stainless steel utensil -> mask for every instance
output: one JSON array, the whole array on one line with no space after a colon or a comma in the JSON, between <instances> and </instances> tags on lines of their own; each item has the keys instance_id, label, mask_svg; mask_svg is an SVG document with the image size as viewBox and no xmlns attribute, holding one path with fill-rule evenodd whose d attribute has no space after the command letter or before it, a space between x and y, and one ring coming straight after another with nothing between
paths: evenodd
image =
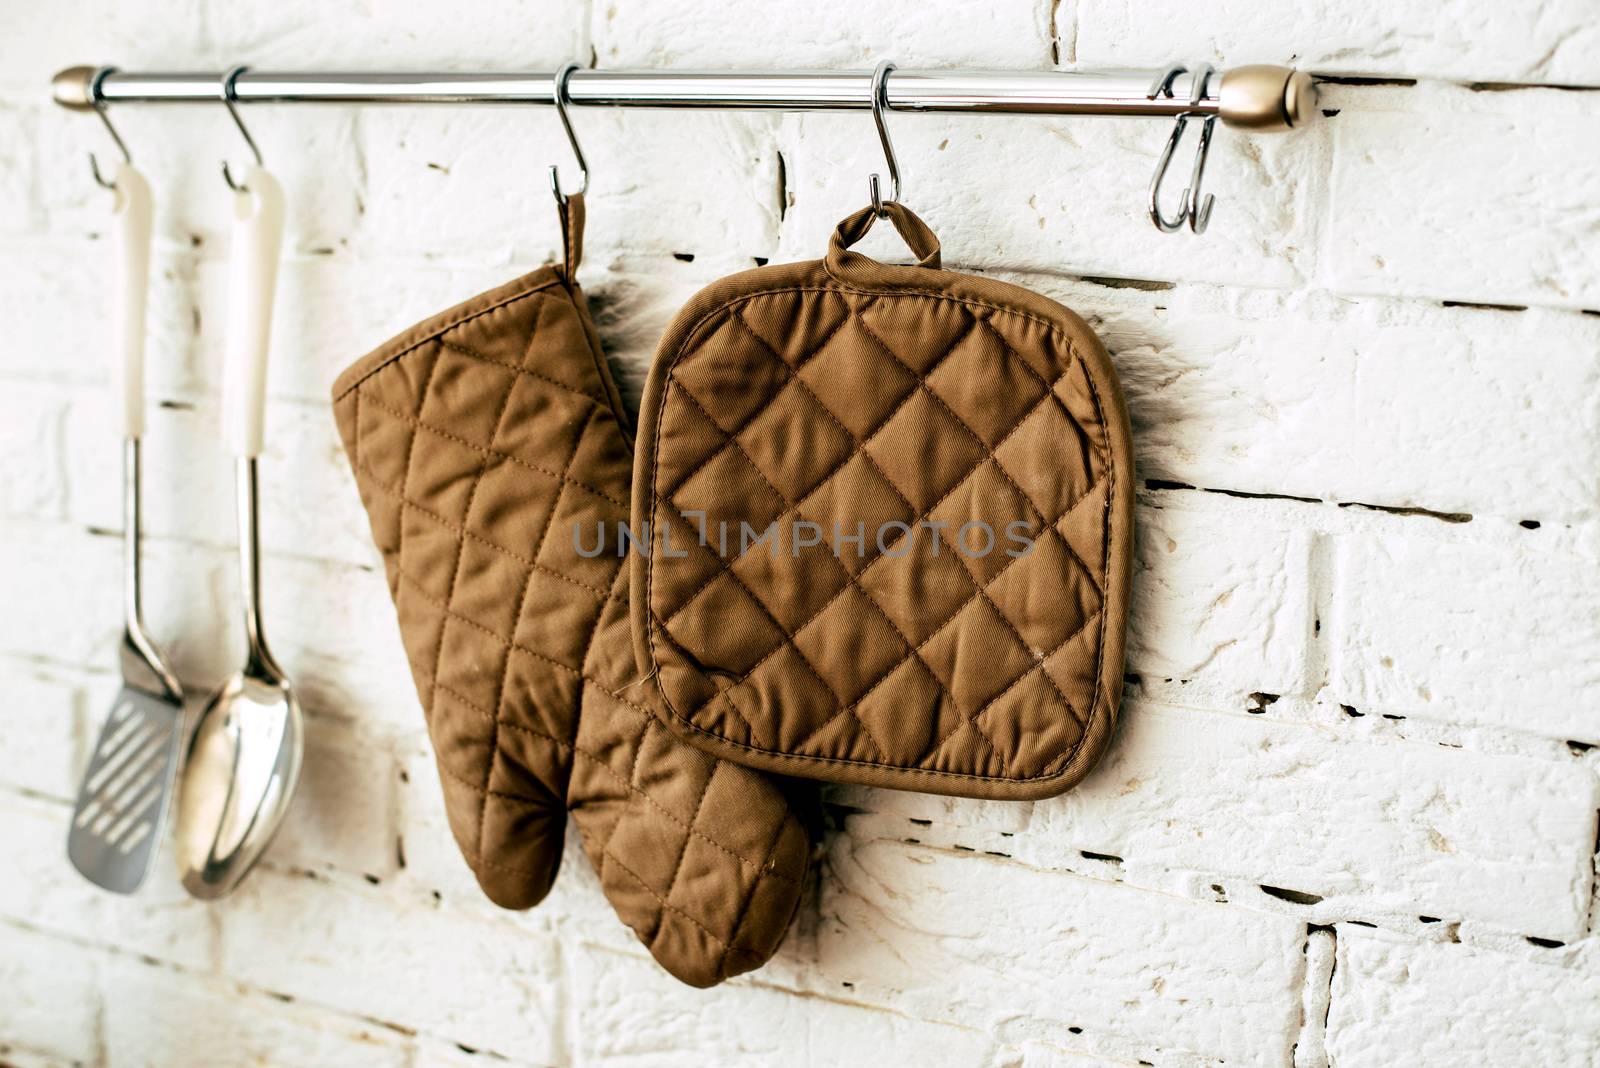
<instances>
[{"instance_id":1,"label":"stainless steel utensil","mask_svg":"<svg viewBox=\"0 0 1600 1068\"><path fill-rule=\"evenodd\" d=\"M247 644L245 665L209 698L191 738L180 787L178 823L178 859L182 884L194 897L217 898L233 890L265 851L286 812L299 774L303 741L302 711L287 679L266 645L261 610L257 461L262 446L266 359L283 219L283 196L277 182L258 164L236 188L225 392L230 442L236 457L241 592Z\"/></svg>"},{"instance_id":2,"label":"stainless steel utensil","mask_svg":"<svg viewBox=\"0 0 1600 1068\"><path fill-rule=\"evenodd\" d=\"M143 427L143 361L153 199L147 181L125 161L110 186L116 193L114 239L120 263L115 291L118 377L124 436L124 631L119 653L123 683L104 724L86 768L69 829L67 848L70 861L86 878L108 890L129 894L144 882L163 834L179 754L183 713L182 692L176 677L145 630L142 619L140 555L141 486L140 443Z\"/></svg>"}]
</instances>

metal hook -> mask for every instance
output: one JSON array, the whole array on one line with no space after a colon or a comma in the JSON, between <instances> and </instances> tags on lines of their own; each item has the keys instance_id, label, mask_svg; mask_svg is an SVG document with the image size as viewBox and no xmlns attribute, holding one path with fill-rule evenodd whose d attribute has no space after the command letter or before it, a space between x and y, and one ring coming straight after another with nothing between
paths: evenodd
<instances>
[{"instance_id":1,"label":"metal hook","mask_svg":"<svg viewBox=\"0 0 1600 1068\"><path fill-rule=\"evenodd\" d=\"M885 60L879 63L873 72L871 84L871 109L888 169L891 187L889 201L899 203L901 195L901 182L897 160L887 127L885 114L889 109L887 89L888 75L897 67L893 62ZM879 174L874 173L869 176L870 201L875 215L880 218L888 216L881 195Z\"/></svg>"},{"instance_id":2,"label":"metal hook","mask_svg":"<svg viewBox=\"0 0 1600 1068\"><path fill-rule=\"evenodd\" d=\"M1201 198L1201 185L1216 120L1215 114L1204 117L1188 186L1183 191L1178 214L1172 219L1164 218L1159 205L1159 193L1172 158L1186 128L1190 113L1180 113L1175 117L1174 126L1160 157L1149 187L1149 217L1159 231L1166 233L1175 232L1187 223L1193 233L1203 233L1208 225L1215 198L1210 193ZM1192 73L1189 100L1190 106L1197 106L1203 98L1215 68L1205 63ZM1152 84L1147 99L1155 99L1163 94L1172 98L1172 82L1187 69L1181 66L1170 66Z\"/></svg>"},{"instance_id":3,"label":"metal hook","mask_svg":"<svg viewBox=\"0 0 1600 1068\"><path fill-rule=\"evenodd\" d=\"M90 82L89 91L91 106L103 123L121 154L125 163L132 164L131 154L127 146L109 118L106 105L100 94L101 82L117 68L105 67L95 72ZM95 155L91 150L89 154L92 175L97 184L110 191L116 191L115 183L106 179L102 173Z\"/></svg>"},{"instance_id":4,"label":"metal hook","mask_svg":"<svg viewBox=\"0 0 1600 1068\"><path fill-rule=\"evenodd\" d=\"M235 85L237 78L247 70L246 66L241 65L233 68L224 75L221 86L222 94L221 99L254 157L256 167L264 166L263 156L257 144L245 125L236 107L237 97ZM231 172L229 163L225 159L221 166L223 176L228 186L236 193L248 193L248 186L235 180Z\"/></svg>"},{"instance_id":5,"label":"metal hook","mask_svg":"<svg viewBox=\"0 0 1600 1068\"><path fill-rule=\"evenodd\" d=\"M1213 194L1205 194L1202 202L1201 185L1217 116L1207 116L1202 125L1196 153L1192 167L1189 187L1184 190L1189 228L1195 234L1203 233L1208 226L1215 199Z\"/></svg>"},{"instance_id":6,"label":"metal hook","mask_svg":"<svg viewBox=\"0 0 1600 1068\"><path fill-rule=\"evenodd\" d=\"M576 194L583 194L587 189L589 182L589 173L585 157L577 138L567 110L570 99L568 91L568 82L573 72L581 68L580 63L572 62L562 67L554 76L554 103L580 173L580 181ZM563 193L559 179L559 167L552 164L549 168L549 178L552 191L558 205L564 209L571 194Z\"/></svg>"}]
</instances>

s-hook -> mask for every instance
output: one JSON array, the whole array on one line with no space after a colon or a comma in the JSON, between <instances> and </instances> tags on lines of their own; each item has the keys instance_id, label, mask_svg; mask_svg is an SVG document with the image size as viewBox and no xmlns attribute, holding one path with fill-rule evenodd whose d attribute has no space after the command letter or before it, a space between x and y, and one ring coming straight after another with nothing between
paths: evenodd
<instances>
[{"instance_id":1,"label":"s-hook","mask_svg":"<svg viewBox=\"0 0 1600 1068\"><path fill-rule=\"evenodd\" d=\"M94 72L90 80L88 94L90 105L101 120L122 155L124 162L128 164L132 163L131 153L120 135L111 122L106 105L100 95L100 86L103 79L115 71L115 67L104 67ZM92 151L89 154L92 175L97 184L110 191L116 191L115 182L107 180L102 174L96 157Z\"/></svg>"},{"instance_id":2,"label":"s-hook","mask_svg":"<svg viewBox=\"0 0 1600 1068\"><path fill-rule=\"evenodd\" d=\"M1175 218L1168 219L1162 215L1158 197L1169 165L1192 113L1180 113L1175 117L1174 126L1162 152L1149 187L1149 218L1162 233L1175 232L1187 223L1193 233L1203 233L1207 227L1214 203L1214 195L1201 196L1201 184L1216 120L1216 115L1205 116L1202 124L1188 186L1183 191L1179 212ZM1172 83L1180 75L1187 72L1187 68L1176 65L1166 68L1151 85L1146 95L1151 100L1163 95L1173 97ZM1204 97L1214 70L1210 64L1202 64L1192 73L1189 100L1196 107Z\"/></svg>"},{"instance_id":3,"label":"s-hook","mask_svg":"<svg viewBox=\"0 0 1600 1068\"><path fill-rule=\"evenodd\" d=\"M568 108L570 101L568 82L573 72L582 68L577 62L568 62L554 76L553 101L580 173L579 185L575 193L580 194L586 192L589 182L589 173L586 160L569 117ZM559 178L559 167L552 164L549 168L549 177L551 188L558 206L565 208L570 194L563 192Z\"/></svg>"},{"instance_id":4,"label":"s-hook","mask_svg":"<svg viewBox=\"0 0 1600 1068\"><path fill-rule=\"evenodd\" d=\"M221 99L254 157L256 167L264 166L263 156L257 144L245 125L237 109L237 94L235 86L237 78L247 70L246 66L241 65L231 69L223 77L221 85ZM223 176L228 186L236 193L248 193L248 186L235 180L231 172L229 164L225 159L221 165Z\"/></svg>"},{"instance_id":5,"label":"s-hook","mask_svg":"<svg viewBox=\"0 0 1600 1068\"><path fill-rule=\"evenodd\" d=\"M887 89L888 75L897 67L893 62L886 60L879 63L873 73L871 81L871 110L885 158L890 178L890 202L899 202L901 197L901 182L897 160L886 123L885 114L889 108ZM870 203L877 217L882 218L887 215L881 195L879 174L874 173L869 176Z\"/></svg>"}]
</instances>

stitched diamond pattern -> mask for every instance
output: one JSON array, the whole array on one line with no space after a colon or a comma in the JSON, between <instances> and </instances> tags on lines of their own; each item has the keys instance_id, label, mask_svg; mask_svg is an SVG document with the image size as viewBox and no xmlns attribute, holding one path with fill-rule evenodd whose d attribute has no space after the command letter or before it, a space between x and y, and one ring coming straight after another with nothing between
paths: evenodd
<instances>
[{"instance_id":1,"label":"stitched diamond pattern","mask_svg":"<svg viewBox=\"0 0 1600 1068\"><path fill-rule=\"evenodd\" d=\"M544 896L559 864L568 808L615 910L669 970L694 985L707 985L760 964L774 951L793 913L808 849L806 835L773 782L748 769L707 756L667 730L652 707L660 691L641 683L628 630L626 573L615 549L616 524L627 517L632 463L608 381L588 340L581 301L547 268L428 321L349 369L336 388L335 412L383 560L436 755L452 831L488 896L507 907L528 907ZM604 526L607 552L591 557L577 551L575 532L590 546ZM739 477L710 467L704 477Z\"/></svg>"},{"instance_id":2,"label":"stitched diamond pattern","mask_svg":"<svg viewBox=\"0 0 1600 1068\"><path fill-rule=\"evenodd\" d=\"M756 752L789 754L835 768L854 765L1003 780L1048 777L1070 761L1098 709L1095 669L1102 644L1111 476L1104 412L1070 339L1049 324L1007 308L926 293L872 293L822 286L754 293L714 309L682 350L658 355L664 380L653 456L650 519L677 525L686 510L704 514L709 543L691 560L648 560L649 646L673 712L695 730ZM781 541L776 553L718 540L719 524L772 524L789 540L796 521L815 525L816 548Z\"/></svg>"}]
</instances>

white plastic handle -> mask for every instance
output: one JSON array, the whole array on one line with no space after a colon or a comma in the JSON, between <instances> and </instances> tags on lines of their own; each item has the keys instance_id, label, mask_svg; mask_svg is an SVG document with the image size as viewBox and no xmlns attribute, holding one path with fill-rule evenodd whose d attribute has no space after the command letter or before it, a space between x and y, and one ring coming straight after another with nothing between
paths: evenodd
<instances>
[{"instance_id":1,"label":"white plastic handle","mask_svg":"<svg viewBox=\"0 0 1600 1068\"><path fill-rule=\"evenodd\" d=\"M230 263L229 298L225 353L224 402L229 446L238 458L257 457L262 450L267 359L284 220L284 199L281 186L267 171L252 166L242 182L248 191L235 194Z\"/></svg>"},{"instance_id":2,"label":"white plastic handle","mask_svg":"<svg viewBox=\"0 0 1600 1068\"><path fill-rule=\"evenodd\" d=\"M123 163L116 173L113 236L117 272L113 301L115 346L113 366L114 382L122 409L121 428L125 438L140 438L144 427L144 390L143 376L153 210L153 199L148 181L128 163Z\"/></svg>"}]
</instances>

